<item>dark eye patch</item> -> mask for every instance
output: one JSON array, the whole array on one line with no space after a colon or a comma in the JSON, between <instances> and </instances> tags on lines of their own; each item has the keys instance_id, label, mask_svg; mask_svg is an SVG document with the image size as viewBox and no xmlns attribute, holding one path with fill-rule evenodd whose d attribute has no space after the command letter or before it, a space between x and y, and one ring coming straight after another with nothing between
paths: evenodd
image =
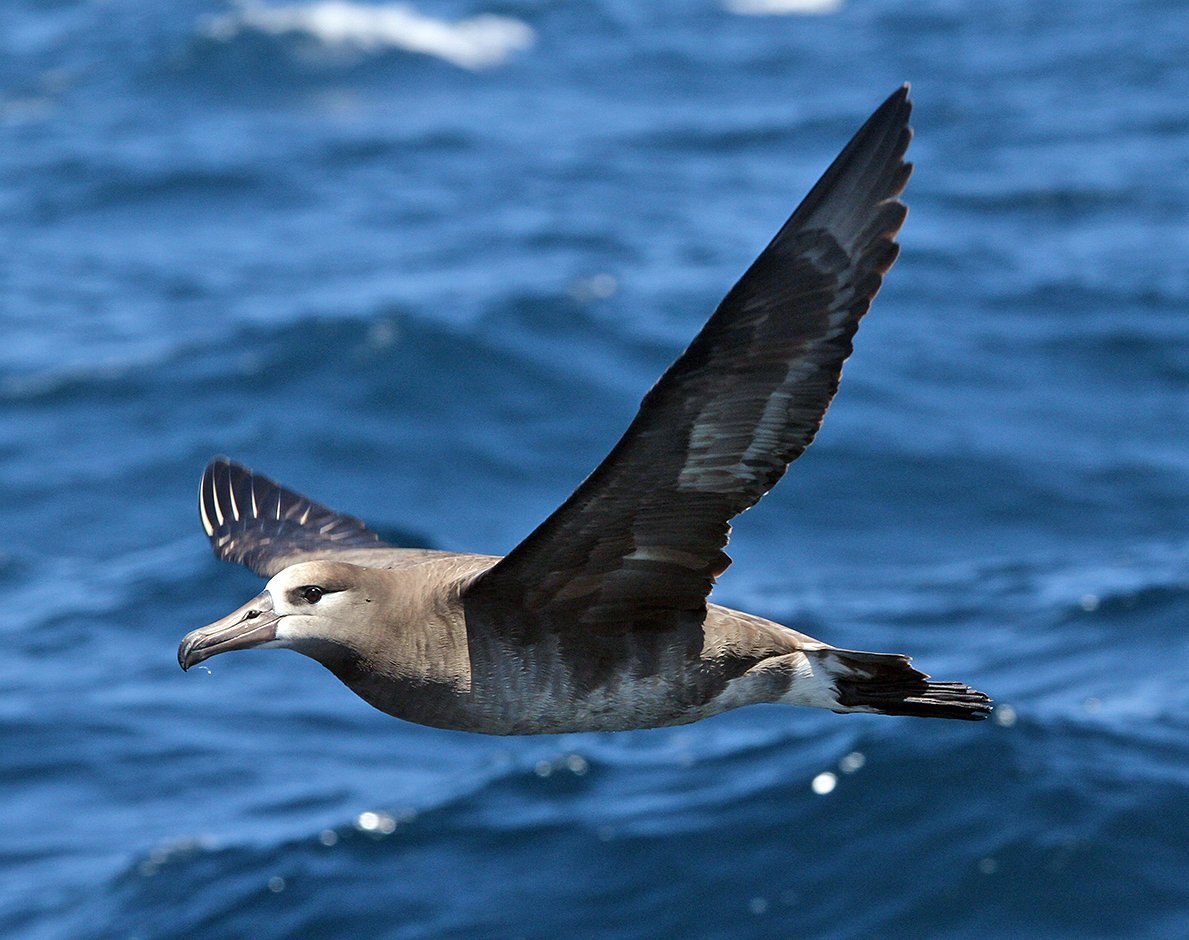
<instances>
[{"instance_id":1,"label":"dark eye patch","mask_svg":"<svg viewBox=\"0 0 1189 940\"><path fill-rule=\"evenodd\" d=\"M297 589L297 595L307 603L312 604L318 603L326 592L324 588L316 585L308 585Z\"/></svg>"}]
</instances>

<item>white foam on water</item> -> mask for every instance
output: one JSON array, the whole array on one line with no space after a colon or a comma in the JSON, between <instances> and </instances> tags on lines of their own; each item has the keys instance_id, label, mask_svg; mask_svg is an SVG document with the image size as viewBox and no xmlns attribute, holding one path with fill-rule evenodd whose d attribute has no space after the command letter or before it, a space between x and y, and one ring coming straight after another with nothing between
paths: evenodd
<instances>
[{"instance_id":1,"label":"white foam on water","mask_svg":"<svg viewBox=\"0 0 1189 940\"><path fill-rule=\"evenodd\" d=\"M529 48L535 40L535 32L528 24L510 17L486 14L455 21L448 21L428 16L405 4L368 5L340 0L323 0L314 3L267 6L254 3L242 5L237 11L213 18L206 23L204 33L217 41L230 41L242 33L255 32L273 36L305 36L331 47L370 52L398 49L437 57L462 68L477 70L501 64L513 53Z\"/></svg>"},{"instance_id":2,"label":"white foam on water","mask_svg":"<svg viewBox=\"0 0 1189 940\"><path fill-rule=\"evenodd\" d=\"M825 15L835 13L841 10L845 0L725 0L725 9L729 12L741 15L759 16L776 15Z\"/></svg>"}]
</instances>

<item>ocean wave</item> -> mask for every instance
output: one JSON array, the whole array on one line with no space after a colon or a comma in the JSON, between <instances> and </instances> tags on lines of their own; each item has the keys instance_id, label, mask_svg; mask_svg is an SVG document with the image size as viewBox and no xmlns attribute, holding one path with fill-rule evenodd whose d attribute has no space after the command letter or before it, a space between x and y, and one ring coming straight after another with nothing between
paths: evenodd
<instances>
[{"instance_id":1,"label":"ocean wave","mask_svg":"<svg viewBox=\"0 0 1189 940\"><path fill-rule=\"evenodd\" d=\"M1189 593L1189 543L1120 544L1108 554L1055 557L1049 554L994 557L942 562L935 566L872 568L865 574L866 591L854 591L848 580L813 586L783 583L778 587L751 589L751 603L771 608L794 607L824 620L866 621L876 619L910 622L946 622L969 617L975 611L996 612L1005 607L1048 615L1073 612L1094 613L1102 609L1133 608Z\"/></svg>"},{"instance_id":2,"label":"ocean wave","mask_svg":"<svg viewBox=\"0 0 1189 940\"><path fill-rule=\"evenodd\" d=\"M210 382L256 384L260 374L292 364L296 358L317 366L328 360L336 368L372 363L404 339L400 331L411 330L415 341L466 342L466 337L455 337L448 329L420 319L415 325L408 316L369 312L359 315L274 314L271 319L254 318L221 325L214 334L200 335L189 332L128 349L101 361L54 363L0 375L0 403L58 405L104 397L122 397L153 394L163 380L199 388ZM318 355L310 355L310 334L319 337Z\"/></svg>"},{"instance_id":3,"label":"ocean wave","mask_svg":"<svg viewBox=\"0 0 1189 940\"><path fill-rule=\"evenodd\" d=\"M484 375L494 389L563 385L577 374L593 386L610 387L620 381L625 357L656 357L656 344L633 335L630 325L596 316L595 305L618 288L614 278L605 274L571 282L567 293L551 292L529 295L513 291L491 298L478 309L474 322L442 322L437 310L421 306L372 306L350 311L268 310L265 316L242 315L233 320L195 322L145 342L127 343L102 358L92 354L88 361L54 361L50 350L41 362L15 361L21 368L0 369L0 404L46 406L109 400L129 400L156 393L163 383L200 392L215 384L267 396L272 387L259 388L260 375L290 374L303 377L292 394L317 394L319 378L329 378L338 386L346 373L364 396L388 394L394 361L402 361L403 386L419 388L431 399L439 398L440 378L434 364L473 360L469 375ZM555 363L571 351L576 340L589 347L587 355L573 362L567 381L555 374Z\"/></svg>"},{"instance_id":4,"label":"ocean wave","mask_svg":"<svg viewBox=\"0 0 1189 940\"><path fill-rule=\"evenodd\" d=\"M22 567L32 569L30 574L22 574L19 567L3 576L6 594L12 598L21 614L7 619L0 629L2 633L34 636L40 628L52 623L82 623L85 619L108 615L143 602L152 587L160 599L168 599L176 572L187 568L193 559L201 556L193 535L179 536L166 543L110 555L101 566L88 558L72 557L21 558Z\"/></svg>"},{"instance_id":5,"label":"ocean wave","mask_svg":"<svg viewBox=\"0 0 1189 940\"><path fill-rule=\"evenodd\" d=\"M405 4L384 4L373 6L341 0L322 0L314 3L274 6L246 3L236 11L206 21L204 35L219 42L231 42L244 33L280 37L297 37L312 40L329 49L366 54L396 50L433 56L467 70L478 70L502 64L515 53L528 49L535 42L535 32L530 25L511 17L483 14L452 22L428 16Z\"/></svg>"},{"instance_id":6,"label":"ocean wave","mask_svg":"<svg viewBox=\"0 0 1189 940\"><path fill-rule=\"evenodd\" d=\"M727 11L738 15L759 16L784 15L825 15L838 12L844 7L844 0L726 0L724 7Z\"/></svg>"},{"instance_id":7,"label":"ocean wave","mask_svg":"<svg viewBox=\"0 0 1189 940\"><path fill-rule=\"evenodd\" d=\"M960 906L975 897L980 909L994 903L1011 871L1047 872L1035 888L1013 880L1014 890L1056 896L1047 928L1066 921L1082 888L1077 875L1109 868L1116 847L1109 838L1156 814L1175 820L1174 764L1153 753L1152 810L1111 794L1133 786L1116 761L1093 759L1084 730L1070 729L1071 741L1055 741L1032 729L1014 734L989 724L951 738L945 728L876 736L808 780L792 748L743 758L728 767L681 768L663 776L510 769L463 795L417 812L366 808L339 824L290 837L255 839L177 835L133 856L91 904L103 903L108 928L159 925L150 935L168 935L216 925L225 933L256 924L259 936L359 933L379 891L389 904L383 917L366 922L392 936L484 934L555 935L571 908L590 919L592 898L615 897L614 911L666 934L692 933L678 896L712 890L716 901L700 914L717 922L708 935L733 935L726 922L745 915L774 928L795 913L806 936L834 936L846 900L828 887L855 877L878 887L847 935L910 933L879 926L922 917L939 904ZM494 905L494 895L520 897L529 893L553 914L533 932L516 904ZM410 871L449 871L451 889L431 896ZM908 876L888 890L885 857L904 858ZM703 859L722 849L724 833L731 833L731 866L706 866ZM663 857L670 876L660 885L641 877ZM1161 891L1176 884L1175 865L1151 875ZM542 882L532 858L551 857L555 876ZM880 831L888 812L912 824ZM1109 757L1118 758L1121 741L1107 740ZM1087 776L1102 788L1094 792L1079 785ZM998 828L978 825L983 817L1000 819ZM985 785L990 767L996 768L997 786ZM1028 785L1040 767L1042 783ZM1054 798L1069 811L1056 813Z\"/></svg>"},{"instance_id":8,"label":"ocean wave","mask_svg":"<svg viewBox=\"0 0 1189 940\"><path fill-rule=\"evenodd\" d=\"M1166 598L1189 594L1189 544L1121 545L1111 557L1058 562L1049 567L1039 566L1034 579L1035 598L1043 607L1082 611L1088 614L1126 608L1160 606Z\"/></svg>"},{"instance_id":9,"label":"ocean wave","mask_svg":"<svg viewBox=\"0 0 1189 940\"><path fill-rule=\"evenodd\" d=\"M864 767L868 758L853 746L862 738L851 729L821 730L828 717L803 713L791 722L789 709L780 708L778 720L757 723L738 719L717 722L720 735L693 734L682 728L613 736L577 735L508 741L463 772L407 777L402 797L349 806L340 794L324 791L322 800L307 793L295 804L254 805L257 823L220 832L178 833L127 854L120 878L150 878L171 867L190 863L200 856L236 855L288 857L333 849L357 852L387 841L433 844L453 833L498 835L536 833L549 826L586 828L595 818L619 835L708 830L716 825L707 811L724 804L765 798L773 789L797 788L806 797L815 791L811 782L823 773L850 778ZM621 797L614 805L606 805L599 794L612 785ZM863 743L880 756L885 745L878 734ZM671 780L673 787L655 790L656 775ZM327 809L339 819L327 820Z\"/></svg>"}]
</instances>

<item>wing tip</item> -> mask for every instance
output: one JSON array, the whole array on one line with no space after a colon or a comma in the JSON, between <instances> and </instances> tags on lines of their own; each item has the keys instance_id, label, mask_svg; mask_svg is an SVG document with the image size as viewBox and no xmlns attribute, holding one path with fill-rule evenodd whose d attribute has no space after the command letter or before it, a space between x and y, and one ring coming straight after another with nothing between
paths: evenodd
<instances>
[{"instance_id":1,"label":"wing tip","mask_svg":"<svg viewBox=\"0 0 1189 940\"><path fill-rule=\"evenodd\" d=\"M913 105L909 97L910 85L906 81L883 101L858 128L801 202L772 241L776 244L787 234L802 226L827 228L846 247L861 233L864 213L876 206L898 202L912 173L912 164L904 159L913 137L910 121Z\"/></svg>"},{"instance_id":2,"label":"wing tip","mask_svg":"<svg viewBox=\"0 0 1189 940\"><path fill-rule=\"evenodd\" d=\"M910 83L904 82L877 107L863 123L854 136L855 141L870 132L885 132L897 126L909 133L906 140L897 140L897 150L902 145L905 150L912 134L909 124L914 105L910 97Z\"/></svg>"},{"instance_id":3,"label":"wing tip","mask_svg":"<svg viewBox=\"0 0 1189 940\"><path fill-rule=\"evenodd\" d=\"M911 91L911 82L905 81L900 84L881 104L872 115L882 115L887 112L896 112L900 111L911 112L913 105L910 95Z\"/></svg>"},{"instance_id":4,"label":"wing tip","mask_svg":"<svg viewBox=\"0 0 1189 940\"><path fill-rule=\"evenodd\" d=\"M894 180L898 180L906 164L903 159L914 136L910 122L914 105L909 96L910 86L906 81L870 114L843 149L836 163L844 163L844 157L857 153L870 153L877 163L898 165ZM888 195L899 195L897 191Z\"/></svg>"}]
</instances>

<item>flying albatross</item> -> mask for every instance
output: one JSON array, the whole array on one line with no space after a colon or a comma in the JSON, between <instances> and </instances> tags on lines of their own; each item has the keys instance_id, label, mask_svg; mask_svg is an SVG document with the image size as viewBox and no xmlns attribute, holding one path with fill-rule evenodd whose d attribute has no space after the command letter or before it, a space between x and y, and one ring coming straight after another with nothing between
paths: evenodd
<instances>
[{"instance_id":1,"label":"flying albatross","mask_svg":"<svg viewBox=\"0 0 1189 940\"><path fill-rule=\"evenodd\" d=\"M903 158L910 140L908 88L905 84L871 115L689 345L643 399L639 412L610 454L556 511L505 557L395 547L385 544L359 520L325 507L223 457L210 462L200 484L200 518L216 555L270 579L262 593L228 616L185 636L177 654L183 670L227 650L284 646L318 660L364 700L390 715L426 725L495 735L648 728L688 723L747 704L776 702L850 712L975 720L988 716L991 699L961 682L934 682L903 655L842 650L767 619L707 602L714 582L731 561L725 553L732 518L757 503L812 441L836 389L858 325L899 252L894 239L907 213L900 195L912 170Z\"/></svg>"}]
</instances>

